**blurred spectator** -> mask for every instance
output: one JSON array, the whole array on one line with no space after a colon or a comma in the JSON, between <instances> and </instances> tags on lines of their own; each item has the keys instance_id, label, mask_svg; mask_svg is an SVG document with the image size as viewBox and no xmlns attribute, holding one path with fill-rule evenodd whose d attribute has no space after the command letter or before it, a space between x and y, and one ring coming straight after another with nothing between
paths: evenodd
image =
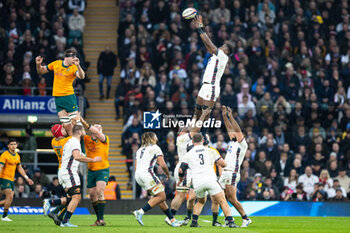
<instances>
[{"instance_id":1,"label":"blurred spectator","mask_svg":"<svg viewBox=\"0 0 350 233\"><path fill-rule=\"evenodd\" d=\"M41 185L41 189L43 187L47 187L50 183L50 182L47 176L42 172L40 168L36 168L35 170L34 168L34 174L31 179L33 180L34 184L32 185L32 189L36 188L36 185L39 184Z\"/></svg>"},{"instance_id":2,"label":"blurred spectator","mask_svg":"<svg viewBox=\"0 0 350 233\"><path fill-rule=\"evenodd\" d=\"M291 169L290 172L290 173L289 177L284 180L284 187L286 187L294 192L296 191L296 187L298 184L298 175L295 169Z\"/></svg>"},{"instance_id":3,"label":"blurred spectator","mask_svg":"<svg viewBox=\"0 0 350 233\"><path fill-rule=\"evenodd\" d=\"M327 193L328 198L334 198L336 195L337 190L340 189L342 193L343 197L347 197L347 195L346 190L342 187L341 186L338 179L335 179L331 182L333 183L332 187L327 190L324 190L328 192Z\"/></svg>"},{"instance_id":4,"label":"blurred spectator","mask_svg":"<svg viewBox=\"0 0 350 233\"><path fill-rule=\"evenodd\" d=\"M106 200L117 200L121 199L121 193L119 184L116 182L116 178L114 176L110 176L108 180L108 185L106 187L104 194Z\"/></svg>"},{"instance_id":5,"label":"blurred spectator","mask_svg":"<svg viewBox=\"0 0 350 233\"><path fill-rule=\"evenodd\" d=\"M56 196L57 198L62 197L66 195L64 190L62 186L59 183L58 177L54 177L52 180L52 182L48 185L47 189L51 196Z\"/></svg>"},{"instance_id":6,"label":"blurred spectator","mask_svg":"<svg viewBox=\"0 0 350 233\"><path fill-rule=\"evenodd\" d=\"M98 60L98 64L97 65L99 77L99 81L100 99L104 99L103 90L103 84L105 77L107 80L107 91L106 96L108 100L110 97L110 92L113 74L114 74L114 68L115 68L117 64L116 55L111 51L109 46L106 46L104 51L100 53Z\"/></svg>"},{"instance_id":7,"label":"blurred spectator","mask_svg":"<svg viewBox=\"0 0 350 233\"><path fill-rule=\"evenodd\" d=\"M318 177L312 174L312 170L310 166L307 166L305 169L305 174L301 175L298 180L299 185L300 184L303 184L303 189L309 196L313 193L314 189L314 185L319 182L319 181Z\"/></svg>"},{"instance_id":8,"label":"blurred spectator","mask_svg":"<svg viewBox=\"0 0 350 233\"><path fill-rule=\"evenodd\" d=\"M80 35L83 33L85 25L85 19L83 15L79 14L78 8L75 8L73 11L73 12L72 16L69 17L68 22L69 30L70 28L70 33L80 33Z\"/></svg>"},{"instance_id":9,"label":"blurred spectator","mask_svg":"<svg viewBox=\"0 0 350 233\"><path fill-rule=\"evenodd\" d=\"M30 187L26 184L23 178L24 177L19 176L16 180L15 187L14 193L15 191L15 197L26 198L30 197L29 196L30 191Z\"/></svg>"},{"instance_id":10,"label":"blurred spectator","mask_svg":"<svg viewBox=\"0 0 350 233\"><path fill-rule=\"evenodd\" d=\"M77 9L79 13L82 13L85 9L85 0L69 0L68 3L68 8L70 11L74 11L74 9Z\"/></svg>"},{"instance_id":11,"label":"blurred spectator","mask_svg":"<svg viewBox=\"0 0 350 233\"><path fill-rule=\"evenodd\" d=\"M350 193L350 178L346 175L346 171L345 168L340 168L338 172L339 175L335 178L338 180L339 180L340 186L344 188L346 192L346 193Z\"/></svg>"},{"instance_id":12,"label":"blurred spectator","mask_svg":"<svg viewBox=\"0 0 350 233\"><path fill-rule=\"evenodd\" d=\"M45 192L41 184L35 184L35 186L34 191L33 191L29 194L29 198L43 198L44 192Z\"/></svg>"},{"instance_id":13,"label":"blurred spectator","mask_svg":"<svg viewBox=\"0 0 350 233\"><path fill-rule=\"evenodd\" d=\"M321 171L319 179L320 180L318 181L324 185L324 190L327 191L333 186L333 181L330 177L328 171L325 169Z\"/></svg>"}]
</instances>

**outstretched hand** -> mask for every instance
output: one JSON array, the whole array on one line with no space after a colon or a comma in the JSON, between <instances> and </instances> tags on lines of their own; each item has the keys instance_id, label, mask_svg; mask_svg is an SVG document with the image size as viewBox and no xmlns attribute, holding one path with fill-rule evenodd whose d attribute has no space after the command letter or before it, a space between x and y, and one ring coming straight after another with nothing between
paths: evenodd
<instances>
[{"instance_id":1,"label":"outstretched hand","mask_svg":"<svg viewBox=\"0 0 350 233\"><path fill-rule=\"evenodd\" d=\"M194 22L197 28L203 27L203 25L202 16L200 15L196 15L193 19Z\"/></svg>"}]
</instances>

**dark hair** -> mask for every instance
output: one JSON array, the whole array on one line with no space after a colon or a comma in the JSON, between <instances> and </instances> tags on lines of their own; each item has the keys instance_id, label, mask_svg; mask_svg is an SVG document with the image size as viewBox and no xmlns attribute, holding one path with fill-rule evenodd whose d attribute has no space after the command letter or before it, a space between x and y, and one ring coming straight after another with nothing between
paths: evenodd
<instances>
[{"instance_id":1,"label":"dark hair","mask_svg":"<svg viewBox=\"0 0 350 233\"><path fill-rule=\"evenodd\" d=\"M203 141L203 136L199 133L198 133L194 135L193 138L193 142L195 143L199 143Z\"/></svg>"},{"instance_id":2,"label":"dark hair","mask_svg":"<svg viewBox=\"0 0 350 233\"><path fill-rule=\"evenodd\" d=\"M116 180L115 176L110 176L108 180L109 182L112 181L116 181Z\"/></svg>"},{"instance_id":3,"label":"dark hair","mask_svg":"<svg viewBox=\"0 0 350 233\"><path fill-rule=\"evenodd\" d=\"M75 51L71 50L72 49L68 49L64 51L64 57L72 57L76 56L76 55Z\"/></svg>"},{"instance_id":4,"label":"dark hair","mask_svg":"<svg viewBox=\"0 0 350 233\"><path fill-rule=\"evenodd\" d=\"M234 51L234 46L232 42L229 42L225 43L227 47L229 50L229 55L228 53L229 57Z\"/></svg>"},{"instance_id":5,"label":"dark hair","mask_svg":"<svg viewBox=\"0 0 350 233\"><path fill-rule=\"evenodd\" d=\"M16 142L17 144L17 140L15 138L11 138L8 140L8 144L6 145L8 145L13 142Z\"/></svg>"},{"instance_id":6,"label":"dark hair","mask_svg":"<svg viewBox=\"0 0 350 233\"><path fill-rule=\"evenodd\" d=\"M73 128L73 134L77 133L78 131L82 131L83 130L83 126L79 125L75 125Z\"/></svg>"},{"instance_id":7,"label":"dark hair","mask_svg":"<svg viewBox=\"0 0 350 233\"><path fill-rule=\"evenodd\" d=\"M55 177L51 180L53 181L58 180L58 177Z\"/></svg>"}]
</instances>

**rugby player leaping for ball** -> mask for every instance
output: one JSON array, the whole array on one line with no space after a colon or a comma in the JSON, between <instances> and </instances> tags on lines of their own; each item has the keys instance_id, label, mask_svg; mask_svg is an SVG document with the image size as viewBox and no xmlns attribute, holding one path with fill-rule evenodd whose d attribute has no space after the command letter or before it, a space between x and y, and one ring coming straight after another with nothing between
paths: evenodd
<instances>
[{"instance_id":1,"label":"rugby player leaping for ball","mask_svg":"<svg viewBox=\"0 0 350 233\"><path fill-rule=\"evenodd\" d=\"M206 33L204 27L202 20L202 16L196 15L193 20L203 42L208 51L212 56L210 57L205 70L203 78L202 85L200 90L196 101L195 114L195 118L198 119L201 115L202 109L213 108L216 100L219 96L220 92L220 82L230 55L233 51L234 47L231 43L226 43L218 48L213 44L211 40Z\"/></svg>"}]
</instances>

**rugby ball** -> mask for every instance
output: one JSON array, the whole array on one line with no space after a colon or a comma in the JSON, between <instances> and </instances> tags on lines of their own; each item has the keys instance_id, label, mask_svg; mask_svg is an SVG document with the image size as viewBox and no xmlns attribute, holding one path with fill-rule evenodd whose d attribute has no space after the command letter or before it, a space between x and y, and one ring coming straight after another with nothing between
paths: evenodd
<instances>
[{"instance_id":1,"label":"rugby ball","mask_svg":"<svg viewBox=\"0 0 350 233\"><path fill-rule=\"evenodd\" d=\"M182 13L182 17L187 20L192 19L196 16L197 12L198 11L194 8L189 8L185 9Z\"/></svg>"}]
</instances>

